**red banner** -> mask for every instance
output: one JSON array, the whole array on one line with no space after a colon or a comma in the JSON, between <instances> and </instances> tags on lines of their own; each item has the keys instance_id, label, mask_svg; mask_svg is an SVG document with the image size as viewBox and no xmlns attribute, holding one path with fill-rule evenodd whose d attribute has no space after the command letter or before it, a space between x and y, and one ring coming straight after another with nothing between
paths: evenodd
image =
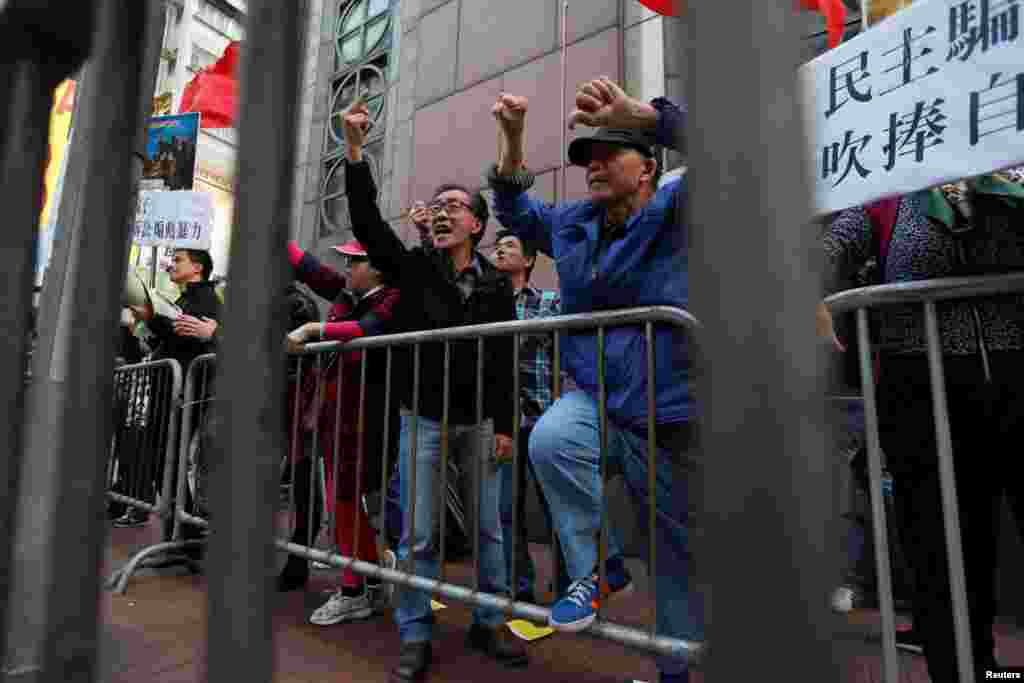
<instances>
[{"instance_id":1,"label":"red banner","mask_svg":"<svg viewBox=\"0 0 1024 683\"><path fill-rule=\"evenodd\" d=\"M800 0L799 7L805 10L813 10L822 14L825 18L828 35L828 44L831 49L838 46L842 41L845 30L845 21L847 12L842 0Z\"/></svg>"},{"instance_id":2,"label":"red banner","mask_svg":"<svg viewBox=\"0 0 1024 683\"><path fill-rule=\"evenodd\" d=\"M226 48L222 57L213 65L199 72L185 88L178 113L197 112L202 113L202 128L226 128L235 126L238 107L238 80L239 42L232 42Z\"/></svg>"},{"instance_id":3,"label":"red banner","mask_svg":"<svg viewBox=\"0 0 1024 683\"><path fill-rule=\"evenodd\" d=\"M659 14L667 16L677 16L677 6L682 4L682 0L639 0L643 5Z\"/></svg>"}]
</instances>

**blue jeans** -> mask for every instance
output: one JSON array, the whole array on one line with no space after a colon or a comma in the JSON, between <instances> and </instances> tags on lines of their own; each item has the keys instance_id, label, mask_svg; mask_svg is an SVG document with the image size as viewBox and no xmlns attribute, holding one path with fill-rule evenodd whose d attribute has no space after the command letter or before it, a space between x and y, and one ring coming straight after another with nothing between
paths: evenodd
<instances>
[{"instance_id":1,"label":"blue jeans","mask_svg":"<svg viewBox=\"0 0 1024 683\"><path fill-rule=\"evenodd\" d=\"M549 504L571 578L575 580L591 575L597 566L598 551L595 539L600 530L603 494L600 476L600 440L598 408L594 399L581 390L564 395L541 418L534 428L530 441L530 456L536 474ZM668 452L659 450L657 467L656 518L657 565L654 572L657 579L657 631L662 635L696 641L704 640L702 593L688 589L694 561L689 548L689 497L686 480ZM646 506L648 498L648 464L645 438L609 424L608 441L608 465L622 468L630 495ZM677 674L687 669L684 660L659 656L658 668L664 674ZM609 556L615 553L610 545Z\"/></svg>"},{"instance_id":2,"label":"blue jeans","mask_svg":"<svg viewBox=\"0 0 1024 683\"><path fill-rule=\"evenodd\" d=\"M481 592L507 596L509 590L505 566L499 511L501 477L494 461L493 424L487 421L481 425L452 425L449 429L449 458L455 458L461 472L460 486L464 491L462 498L468 512L467 527L472 528L473 487L477 464L482 465L479 515L480 533L480 552L479 575ZM419 416L417 433L415 512L415 538L411 539L409 526L404 524L398 551L399 562L406 562L413 555L413 572L419 576L436 580L440 575L440 561L436 544L439 515L438 507L440 487L441 423ZM403 643L429 641L432 636L434 619L430 604L430 593L408 588L398 591L395 617ZM403 413L401 420L400 454L399 458L402 511L410 511L412 417ZM503 611L476 607L473 621L489 628L505 623Z\"/></svg>"}]
</instances>

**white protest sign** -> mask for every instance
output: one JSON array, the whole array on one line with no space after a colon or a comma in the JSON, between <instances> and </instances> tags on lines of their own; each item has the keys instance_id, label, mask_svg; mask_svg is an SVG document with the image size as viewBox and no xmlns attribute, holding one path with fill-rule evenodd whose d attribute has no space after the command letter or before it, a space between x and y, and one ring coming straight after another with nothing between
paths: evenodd
<instances>
[{"instance_id":1,"label":"white protest sign","mask_svg":"<svg viewBox=\"0 0 1024 683\"><path fill-rule=\"evenodd\" d=\"M808 163L817 215L1024 163L1024 38L1021 34L1023 0L917 0L913 5L800 68L798 76L809 140Z\"/></svg>"},{"instance_id":2,"label":"white protest sign","mask_svg":"<svg viewBox=\"0 0 1024 683\"><path fill-rule=\"evenodd\" d=\"M139 194L132 240L142 246L168 246L174 248L210 249L214 217L213 201L210 194L198 191L142 190Z\"/></svg>"}]
</instances>

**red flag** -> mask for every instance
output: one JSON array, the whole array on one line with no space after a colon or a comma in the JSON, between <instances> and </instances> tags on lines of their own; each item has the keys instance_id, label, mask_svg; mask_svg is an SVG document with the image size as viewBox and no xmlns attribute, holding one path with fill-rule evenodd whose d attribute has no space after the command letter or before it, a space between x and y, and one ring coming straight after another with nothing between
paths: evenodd
<instances>
[{"instance_id":1,"label":"red flag","mask_svg":"<svg viewBox=\"0 0 1024 683\"><path fill-rule=\"evenodd\" d=\"M238 69L240 43L236 41L229 44L221 57L217 62L196 74L185 88L178 113L195 112L201 113L201 124L203 128L225 128L232 127L236 124L239 100Z\"/></svg>"},{"instance_id":2,"label":"red flag","mask_svg":"<svg viewBox=\"0 0 1024 683\"><path fill-rule=\"evenodd\" d=\"M638 0L646 7L659 14L667 16L677 16L676 8L683 0Z\"/></svg>"},{"instance_id":3,"label":"red flag","mask_svg":"<svg viewBox=\"0 0 1024 683\"><path fill-rule=\"evenodd\" d=\"M842 0L799 0L800 8L807 10L815 10L824 15L828 34L828 43L830 48L834 48L840 44L844 35L847 10Z\"/></svg>"}]
</instances>

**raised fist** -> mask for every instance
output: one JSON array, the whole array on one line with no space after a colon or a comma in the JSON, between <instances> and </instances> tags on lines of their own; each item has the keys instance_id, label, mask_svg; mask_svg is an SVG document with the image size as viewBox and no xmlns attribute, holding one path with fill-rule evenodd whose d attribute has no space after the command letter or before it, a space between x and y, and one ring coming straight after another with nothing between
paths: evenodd
<instances>
[{"instance_id":1,"label":"raised fist","mask_svg":"<svg viewBox=\"0 0 1024 683\"><path fill-rule=\"evenodd\" d=\"M501 129L508 138L517 138L522 136L524 130L526 113L528 108L528 98L501 93L492 109L492 113L498 122Z\"/></svg>"},{"instance_id":2,"label":"raised fist","mask_svg":"<svg viewBox=\"0 0 1024 683\"><path fill-rule=\"evenodd\" d=\"M365 103L361 100L356 100L343 115L343 127L345 139L350 147L360 148L364 146L371 123L368 109Z\"/></svg>"},{"instance_id":3,"label":"raised fist","mask_svg":"<svg viewBox=\"0 0 1024 683\"><path fill-rule=\"evenodd\" d=\"M619 86L607 77L602 77L582 83L577 89L575 101L575 110L570 114L569 127L574 128L578 124L594 127L625 128L632 128L637 126L637 111L642 105L628 96Z\"/></svg>"}]
</instances>

